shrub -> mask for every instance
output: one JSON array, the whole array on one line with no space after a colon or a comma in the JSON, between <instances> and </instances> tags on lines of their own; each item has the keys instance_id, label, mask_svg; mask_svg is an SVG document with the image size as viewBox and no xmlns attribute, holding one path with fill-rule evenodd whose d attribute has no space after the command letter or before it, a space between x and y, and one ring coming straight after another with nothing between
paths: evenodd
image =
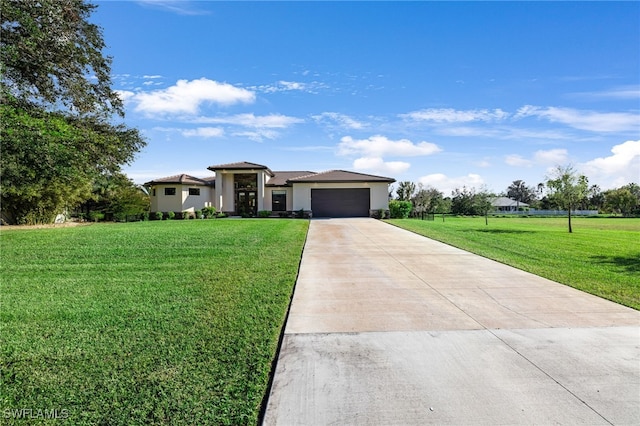
<instances>
[{"instance_id":1,"label":"shrub","mask_svg":"<svg viewBox=\"0 0 640 426\"><path fill-rule=\"evenodd\" d=\"M197 219L203 218L202 211L200 210L195 210L194 212L195 218L199 218Z\"/></svg>"},{"instance_id":2,"label":"shrub","mask_svg":"<svg viewBox=\"0 0 640 426\"><path fill-rule=\"evenodd\" d=\"M154 218L157 220L162 220L163 218L163 213L161 212L155 212L154 214Z\"/></svg>"},{"instance_id":3,"label":"shrub","mask_svg":"<svg viewBox=\"0 0 640 426\"><path fill-rule=\"evenodd\" d=\"M89 217L91 221L97 222L103 220L104 220L105 214L101 212L97 211L93 211L89 213Z\"/></svg>"},{"instance_id":4,"label":"shrub","mask_svg":"<svg viewBox=\"0 0 640 426\"><path fill-rule=\"evenodd\" d=\"M269 217L271 215L271 211L266 210L262 210L258 212L258 217L265 218Z\"/></svg>"},{"instance_id":5,"label":"shrub","mask_svg":"<svg viewBox=\"0 0 640 426\"><path fill-rule=\"evenodd\" d=\"M166 214L168 220L173 220L175 217L176 216L174 212L172 211L167 212L167 216Z\"/></svg>"},{"instance_id":6,"label":"shrub","mask_svg":"<svg viewBox=\"0 0 640 426\"><path fill-rule=\"evenodd\" d=\"M202 210L202 214L205 219L212 218L216 216L216 211L215 207L211 206L209 207L204 207Z\"/></svg>"},{"instance_id":7,"label":"shrub","mask_svg":"<svg viewBox=\"0 0 640 426\"><path fill-rule=\"evenodd\" d=\"M412 208L412 202L408 201L391 200L389 203L390 217L393 218L405 219L408 218Z\"/></svg>"}]
</instances>

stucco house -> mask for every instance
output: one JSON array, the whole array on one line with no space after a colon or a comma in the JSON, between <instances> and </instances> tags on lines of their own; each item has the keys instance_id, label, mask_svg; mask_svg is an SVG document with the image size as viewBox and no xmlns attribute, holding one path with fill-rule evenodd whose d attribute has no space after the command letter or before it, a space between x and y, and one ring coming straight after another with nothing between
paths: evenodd
<instances>
[{"instance_id":1,"label":"stucco house","mask_svg":"<svg viewBox=\"0 0 640 426\"><path fill-rule=\"evenodd\" d=\"M514 212L519 210L517 209L528 208L529 204L522 202L518 202L515 200L505 197L497 197L492 201L492 205L497 212Z\"/></svg>"},{"instance_id":2,"label":"stucco house","mask_svg":"<svg viewBox=\"0 0 640 426\"><path fill-rule=\"evenodd\" d=\"M270 211L276 216L280 213L303 211L310 213L315 217L367 217L380 210L388 210L389 186L396 179L341 170L334 170L317 173L309 171L272 171L267 166L248 162L239 162L209 166L214 175L203 179L183 174L156 179L144 184L149 191L152 212L190 212L211 206L218 211L231 215L255 215L260 211Z\"/></svg>"}]
</instances>

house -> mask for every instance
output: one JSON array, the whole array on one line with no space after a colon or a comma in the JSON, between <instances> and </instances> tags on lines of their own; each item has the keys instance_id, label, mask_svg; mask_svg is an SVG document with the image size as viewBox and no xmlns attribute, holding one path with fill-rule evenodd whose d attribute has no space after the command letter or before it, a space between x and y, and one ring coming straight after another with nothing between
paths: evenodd
<instances>
[{"instance_id":1,"label":"house","mask_svg":"<svg viewBox=\"0 0 640 426\"><path fill-rule=\"evenodd\" d=\"M317 173L309 171L272 171L267 166L248 162L229 163L207 167L215 175L203 179L183 174L156 179L144 184L149 191L152 212L191 212L210 206L229 215L244 215L255 216L260 211L271 211L273 215L285 214L302 210L311 214L315 217L367 217L380 210L388 210L389 185L396 180L392 178L365 174L341 170L334 170Z\"/></svg>"},{"instance_id":2,"label":"house","mask_svg":"<svg viewBox=\"0 0 640 426\"><path fill-rule=\"evenodd\" d=\"M492 205L497 212L513 212L518 211L519 208L528 208L529 204L521 202L505 197L497 197L492 201Z\"/></svg>"}]
</instances>

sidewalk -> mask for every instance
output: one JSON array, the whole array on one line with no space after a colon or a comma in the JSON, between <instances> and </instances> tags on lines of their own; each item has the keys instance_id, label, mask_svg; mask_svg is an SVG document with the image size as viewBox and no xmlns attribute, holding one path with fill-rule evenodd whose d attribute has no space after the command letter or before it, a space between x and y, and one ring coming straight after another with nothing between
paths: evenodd
<instances>
[{"instance_id":1,"label":"sidewalk","mask_svg":"<svg viewBox=\"0 0 640 426\"><path fill-rule=\"evenodd\" d=\"M372 219L312 220L264 421L268 425L365 424L612 424L640 424L640 312L428 239Z\"/></svg>"}]
</instances>

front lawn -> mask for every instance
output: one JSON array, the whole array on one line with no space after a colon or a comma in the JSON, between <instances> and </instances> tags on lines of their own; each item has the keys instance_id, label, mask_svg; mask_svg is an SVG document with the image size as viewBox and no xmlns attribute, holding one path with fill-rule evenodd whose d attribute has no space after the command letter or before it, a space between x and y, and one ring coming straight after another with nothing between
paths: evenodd
<instances>
[{"instance_id":1,"label":"front lawn","mask_svg":"<svg viewBox=\"0 0 640 426\"><path fill-rule=\"evenodd\" d=\"M444 222L437 215L433 221L424 221L415 219L389 220L389 223L483 256L611 300L640 310L640 219L604 218L572 218L574 233L567 233L567 218L511 218L507 217L489 218L486 226L484 217L447 217Z\"/></svg>"},{"instance_id":2,"label":"front lawn","mask_svg":"<svg viewBox=\"0 0 640 426\"><path fill-rule=\"evenodd\" d=\"M204 220L101 224L68 228L1 231L1 259L0 366L1 370L0 415L5 423L28 424L16 418L32 416L38 422L51 413L74 424L256 424L295 280L308 225L308 220Z\"/></svg>"}]
</instances>

